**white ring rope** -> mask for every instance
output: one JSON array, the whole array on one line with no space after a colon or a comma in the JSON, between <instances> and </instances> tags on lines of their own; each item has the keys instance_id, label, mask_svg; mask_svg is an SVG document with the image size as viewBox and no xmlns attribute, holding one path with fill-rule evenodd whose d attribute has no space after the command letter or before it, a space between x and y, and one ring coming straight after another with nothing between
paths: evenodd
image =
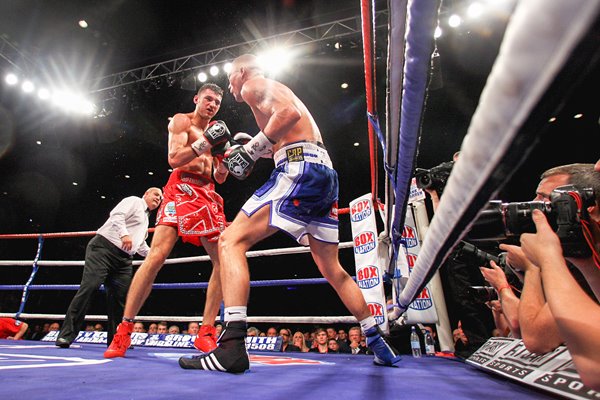
<instances>
[{"instance_id":1,"label":"white ring rope","mask_svg":"<svg viewBox=\"0 0 600 400\"><path fill-rule=\"evenodd\" d=\"M267 256L284 255L310 252L310 248L308 247L299 246L286 248L248 251L245 255L249 258ZM175 264L197 262L210 261L210 257L207 255L202 256L186 257L167 259L164 264ZM40 266L84 266L84 261L69 261L51 260L45 261L41 260L36 263ZM0 260L0 266L31 266L34 260ZM341 242L338 247L341 249L353 247L353 242ZM144 260L136 260L132 262L134 266L138 266L142 264Z\"/></svg>"},{"instance_id":2,"label":"white ring rope","mask_svg":"<svg viewBox=\"0 0 600 400\"><path fill-rule=\"evenodd\" d=\"M248 323L278 323L301 324L336 324L340 323L349 324L358 323L357 319L352 316L294 316L290 317L282 316L258 316L250 317L247 318ZM156 322L164 321L169 322L202 322L203 316L136 316L135 321ZM65 314L44 314L22 313L19 319L64 320ZM85 320L90 321L107 321L107 315L86 315ZM0 317L5 317L14 318L15 313L0 313ZM220 322L219 317L216 320Z\"/></svg>"}]
</instances>

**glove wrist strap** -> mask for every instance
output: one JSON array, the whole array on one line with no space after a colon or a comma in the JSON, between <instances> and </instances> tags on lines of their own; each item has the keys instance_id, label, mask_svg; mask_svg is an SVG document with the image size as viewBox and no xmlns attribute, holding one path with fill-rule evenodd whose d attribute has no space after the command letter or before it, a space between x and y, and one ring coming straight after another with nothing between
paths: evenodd
<instances>
[{"instance_id":1,"label":"glove wrist strap","mask_svg":"<svg viewBox=\"0 0 600 400\"><path fill-rule=\"evenodd\" d=\"M244 148L253 161L257 160L262 156L271 152L274 143L261 131L251 139L248 143L244 145Z\"/></svg>"},{"instance_id":2,"label":"glove wrist strap","mask_svg":"<svg viewBox=\"0 0 600 400\"><path fill-rule=\"evenodd\" d=\"M198 157L212 148L212 146L205 137L201 137L191 144L192 149Z\"/></svg>"}]
</instances>

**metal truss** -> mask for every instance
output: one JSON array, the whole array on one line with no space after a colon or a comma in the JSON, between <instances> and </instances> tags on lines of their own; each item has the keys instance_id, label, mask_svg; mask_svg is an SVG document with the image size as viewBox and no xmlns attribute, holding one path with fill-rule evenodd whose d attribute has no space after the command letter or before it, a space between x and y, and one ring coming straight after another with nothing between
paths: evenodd
<instances>
[{"instance_id":1,"label":"metal truss","mask_svg":"<svg viewBox=\"0 0 600 400\"><path fill-rule=\"evenodd\" d=\"M343 39L362 33L361 16L356 16L289 32L203 52L109 75L93 80L91 86L90 93L97 93L140 82L147 81L196 70L202 67L224 63L232 60L243 53L252 53L258 49L266 48L275 45L289 48L296 47L333 39ZM376 28L387 27L388 21L388 10L376 12L374 24Z\"/></svg>"}]
</instances>

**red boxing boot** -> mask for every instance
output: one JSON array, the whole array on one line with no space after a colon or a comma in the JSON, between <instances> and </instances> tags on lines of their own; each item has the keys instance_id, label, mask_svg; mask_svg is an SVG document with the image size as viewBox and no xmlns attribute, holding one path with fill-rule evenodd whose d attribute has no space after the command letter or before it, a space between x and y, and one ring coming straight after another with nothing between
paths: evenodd
<instances>
[{"instance_id":1,"label":"red boxing boot","mask_svg":"<svg viewBox=\"0 0 600 400\"><path fill-rule=\"evenodd\" d=\"M104 358L124 357L127 350L130 346L131 342L131 334L133 331L133 322L123 321L118 325L117 330L109 347L104 353Z\"/></svg>"},{"instance_id":2,"label":"red boxing boot","mask_svg":"<svg viewBox=\"0 0 600 400\"><path fill-rule=\"evenodd\" d=\"M216 328L211 325L202 325L200 328L196 338L194 342L194 347L204 353L207 353L217 348Z\"/></svg>"}]
</instances>

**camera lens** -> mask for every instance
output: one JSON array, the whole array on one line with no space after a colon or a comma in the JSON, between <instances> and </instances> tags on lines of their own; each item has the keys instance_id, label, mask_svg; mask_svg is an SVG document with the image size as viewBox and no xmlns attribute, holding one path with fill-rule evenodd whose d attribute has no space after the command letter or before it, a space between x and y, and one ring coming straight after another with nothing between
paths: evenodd
<instances>
[{"instance_id":1,"label":"camera lens","mask_svg":"<svg viewBox=\"0 0 600 400\"><path fill-rule=\"evenodd\" d=\"M471 286L467 289L467 293L472 300L480 303L484 303L490 301L498 299L496 291L492 287L482 286Z\"/></svg>"},{"instance_id":2,"label":"camera lens","mask_svg":"<svg viewBox=\"0 0 600 400\"><path fill-rule=\"evenodd\" d=\"M534 223L532 219L532 214L533 210L538 209L547 214L550 212L545 202L533 201L534 202L514 203L503 204L504 210L506 230L508 235L519 235L523 233L532 233L536 231Z\"/></svg>"}]
</instances>

